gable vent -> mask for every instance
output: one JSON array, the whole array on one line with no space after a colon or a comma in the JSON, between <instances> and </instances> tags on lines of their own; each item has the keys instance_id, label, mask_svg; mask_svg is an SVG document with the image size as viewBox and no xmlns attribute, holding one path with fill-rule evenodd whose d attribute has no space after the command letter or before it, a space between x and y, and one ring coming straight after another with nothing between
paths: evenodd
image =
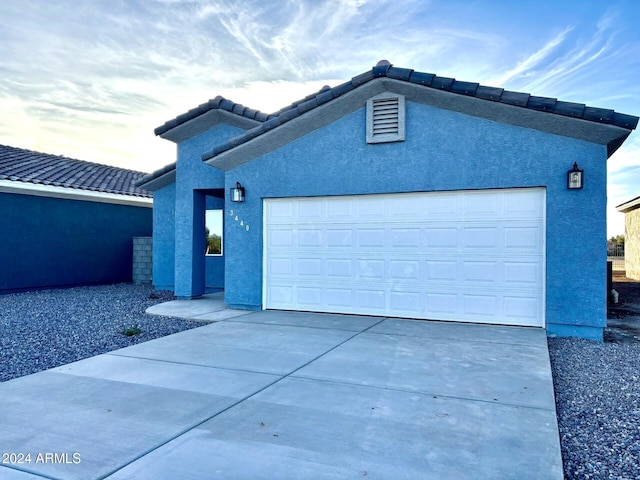
<instances>
[{"instance_id":1,"label":"gable vent","mask_svg":"<svg viewBox=\"0 0 640 480\"><path fill-rule=\"evenodd\" d=\"M393 98L373 100L372 109L373 107L373 135L398 134L398 117L399 115L398 98Z\"/></svg>"},{"instance_id":2,"label":"gable vent","mask_svg":"<svg viewBox=\"0 0 640 480\"><path fill-rule=\"evenodd\" d=\"M367 101L367 143L377 143L403 141L405 137L404 104L404 97L400 95L386 93L374 97Z\"/></svg>"}]
</instances>

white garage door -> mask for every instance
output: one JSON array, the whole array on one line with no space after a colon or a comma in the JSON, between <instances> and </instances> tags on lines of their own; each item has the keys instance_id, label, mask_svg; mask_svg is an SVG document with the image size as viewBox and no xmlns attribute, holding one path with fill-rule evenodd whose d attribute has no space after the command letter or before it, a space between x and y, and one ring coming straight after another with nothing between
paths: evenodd
<instances>
[{"instance_id":1,"label":"white garage door","mask_svg":"<svg viewBox=\"0 0 640 480\"><path fill-rule=\"evenodd\" d=\"M277 309L373 315L516 325L544 326L545 189L512 189L431 193L274 199L265 200L264 283L264 306L268 309Z\"/></svg>"}]
</instances>

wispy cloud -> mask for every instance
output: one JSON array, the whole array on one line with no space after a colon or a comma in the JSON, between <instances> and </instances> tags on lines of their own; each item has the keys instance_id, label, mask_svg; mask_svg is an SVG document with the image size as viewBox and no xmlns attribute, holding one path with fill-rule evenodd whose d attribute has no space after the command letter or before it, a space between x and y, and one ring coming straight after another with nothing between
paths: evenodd
<instances>
[{"instance_id":1,"label":"wispy cloud","mask_svg":"<svg viewBox=\"0 0 640 480\"><path fill-rule=\"evenodd\" d=\"M518 62L517 66L506 72L500 77L491 80L492 85L505 85L514 79L530 77L534 74L535 69L551 55L557 47L564 42L568 34L572 31L573 27L567 27L555 36L539 49L530 54L528 57Z\"/></svg>"},{"instance_id":2,"label":"wispy cloud","mask_svg":"<svg viewBox=\"0 0 640 480\"><path fill-rule=\"evenodd\" d=\"M0 4L0 59L0 110L12 113L0 117L0 142L149 171L175 160L175 145L154 137L153 128L218 94L266 112L274 111L327 85L335 85L372 67L382 57L400 66L497 86L640 114L640 44L635 3L620 2L610 8L587 4L588 15L560 4L549 18L535 18L540 9L525 2L508 2L492 5L483 2L408 0L158 0L107 2L99 0L56 0L3 0ZM613 191L625 196L640 183L632 167L640 163L640 144L635 133L609 162ZM526 16L528 23L513 21Z\"/></svg>"}]
</instances>

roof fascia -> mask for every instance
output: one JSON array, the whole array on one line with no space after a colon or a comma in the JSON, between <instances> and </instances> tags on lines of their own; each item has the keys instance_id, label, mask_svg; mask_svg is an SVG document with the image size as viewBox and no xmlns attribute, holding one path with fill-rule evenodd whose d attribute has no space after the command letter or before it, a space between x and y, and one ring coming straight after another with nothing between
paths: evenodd
<instances>
[{"instance_id":1,"label":"roof fascia","mask_svg":"<svg viewBox=\"0 0 640 480\"><path fill-rule=\"evenodd\" d=\"M234 126L246 130L253 128L261 124L261 122L220 109L212 109L197 117L187 121L163 133L159 136L164 139L179 143L200 134L213 127L223 124Z\"/></svg>"},{"instance_id":2,"label":"roof fascia","mask_svg":"<svg viewBox=\"0 0 640 480\"><path fill-rule=\"evenodd\" d=\"M103 192L47 185L35 184L17 181L7 180L0 180L0 193L6 193L48 197L53 198L87 201L150 208L154 207L152 198Z\"/></svg>"},{"instance_id":3,"label":"roof fascia","mask_svg":"<svg viewBox=\"0 0 640 480\"><path fill-rule=\"evenodd\" d=\"M636 198L630 200L624 203L617 206L616 209L618 212L625 213L636 209L640 207L640 197L636 197Z\"/></svg>"},{"instance_id":4,"label":"roof fascia","mask_svg":"<svg viewBox=\"0 0 640 480\"><path fill-rule=\"evenodd\" d=\"M407 82L386 78L379 78L368 82L342 96L315 108L279 126L206 161L210 165L225 171L233 169L258 157L283 146L300 137L329 124L356 110L364 108L367 99L387 91L404 95L407 100L498 122L532 129L607 146L609 156L620 146L626 137L630 134L630 130L612 125L602 124L581 119L539 111L422 86Z\"/></svg>"},{"instance_id":5,"label":"roof fascia","mask_svg":"<svg viewBox=\"0 0 640 480\"><path fill-rule=\"evenodd\" d=\"M281 147L304 135L336 121L348 114L364 107L369 98L384 92L386 88L383 82L379 80L367 83L330 102L319 106L291 120L286 123L251 140L206 161L210 165L225 171L231 170L264 154Z\"/></svg>"},{"instance_id":6,"label":"roof fascia","mask_svg":"<svg viewBox=\"0 0 640 480\"><path fill-rule=\"evenodd\" d=\"M156 191L161 189L171 184L176 182L176 172L175 163L171 165L173 165L173 169L161 174L160 175L140 184L136 183L136 186L145 190L152 191Z\"/></svg>"},{"instance_id":7,"label":"roof fascia","mask_svg":"<svg viewBox=\"0 0 640 480\"><path fill-rule=\"evenodd\" d=\"M478 117L506 124L527 128L607 146L609 157L621 145L632 131L627 129L613 125L594 122L578 118L548 112L544 112L531 109L430 88L416 87L412 84L389 79L387 81L396 85L393 90L406 96L407 100Z\"/></svg>"}]
</instances>

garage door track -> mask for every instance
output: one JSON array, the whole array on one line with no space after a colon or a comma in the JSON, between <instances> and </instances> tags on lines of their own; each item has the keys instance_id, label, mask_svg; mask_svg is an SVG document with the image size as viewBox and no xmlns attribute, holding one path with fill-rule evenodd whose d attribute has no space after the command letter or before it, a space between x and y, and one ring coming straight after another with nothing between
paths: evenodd
<instances>
[{"instance_id":1,"label":"garage door track","mask_svg":"<svg viewBox=\"0 0 640 480\"><path fill-rule=\"evenodd\" d=\"M552 381L545 333L542 329L263 310L229 319L0 384L0 432L2 460L0 478L20 480L39 479L285 479L563 479Z\"/></svg>"}]
</instances>

